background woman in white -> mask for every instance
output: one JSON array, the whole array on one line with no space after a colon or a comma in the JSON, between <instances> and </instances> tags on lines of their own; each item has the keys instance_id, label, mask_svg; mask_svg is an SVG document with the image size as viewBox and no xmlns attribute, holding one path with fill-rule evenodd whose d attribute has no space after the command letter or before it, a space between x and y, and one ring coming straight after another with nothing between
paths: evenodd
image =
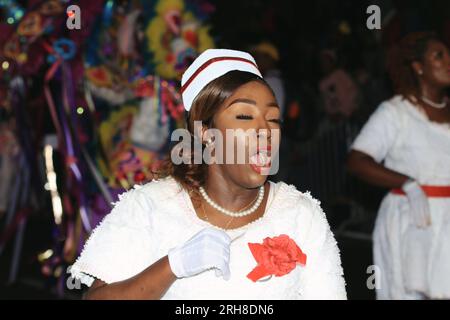
<instances>
[{"instance_id":1,"label":"background woman in white","mask_svg":"<svg viewBox=\"0 0 450 320\"><path fill-rule=\"evenodd\" d=\"M72 275L91 287L85 297L89 299L346 299L346 294L338 247L324 214L316 200L283 183L271 183L262 172L270 167L272 152L277 152L279 137L271 137L271 129L280 129L280 111L272 91L262 78L253 58L248 53L232 50L207 50L198 57L183 75L182 84L183 103L188 112L187 127L191 135L200 138L204 149L213 147L215 142L205 138L201 132L194 132L194 121L202 121L204 128L216 128L225 135L225 129L254 129L259 133L266 132L267 148L258 147L258 152L251 156L246 141L246 164L175 164L169 161L157 180L125 193L112 211L94 231L80 256L72 267ZM260 243L263 252L259 254L251 250L249 243ZM223 150L230 141L225 140Z\"/></svg>"},{"instance_id":2,"label":"background woman in white","mask_svg":"<svg viewBox=\"0 0 450 320\"><path fill-rule=\"evenodd\" d=\"M377 291L377 299L390 299L450 298L450 108L446 92L450 85L450 58L448 48L431 33L415 33L406 36L390 54L388 67L397 95L381 104L363 128L353 145L348 161L350 170L368 182L391 190L382 201L378 214L373 236L374 246L374 262L380 268L376 278L380 287Z\"/></svg>"}]
</instances>

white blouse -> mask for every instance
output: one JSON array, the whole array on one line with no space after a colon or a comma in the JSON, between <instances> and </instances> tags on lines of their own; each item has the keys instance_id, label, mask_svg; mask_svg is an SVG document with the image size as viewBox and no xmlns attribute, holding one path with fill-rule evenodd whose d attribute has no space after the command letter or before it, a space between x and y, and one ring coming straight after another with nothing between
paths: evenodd
<instances>
[{"instance_id":1,"label":"white blouse","mask_svg":"<svg viewBox=\"0 0 450 320\"><path fill-rule=\"evenodd\" d=\"M450 185L450 170L447 169L450 163L450 125L446 123L438 123L428 120L427 116L423 111L401 96L397 95L381 104L372 115L352 145L352 149L364 152L372 157L378 162L384 161L384 166L390 169L404 174L414 178L421 184L428 185Z\"/></svg>"},{"instance_id":2,"label":"white blouse","mask_svg":"<svg viewBox=\"0 0 450 320\"><path fill-rule=\"evenodd\" d=\"M450 278L448 274L450 266L450 197L428 197L432 226L421 231L411 225L410 206L407 197L388 193L382 201L378 214L373 235L375 264L383 271L377 296L381 299L402 299L409 298L409 292L418 291L432 298L450 298ZM413 178L421 185L442 186L450 186L450 124L430 121L425 112L400 95L397 95L381 104L371 116L352 145L352 149L368 154L385 167Z\"/></svg>"},{"instance_id":3,"label":"white blouse","mask_svg":"<svg viewBox=\"0 0 450 320\"><path fill-rule=\"evenodd\" d=\"M161 299L347 299L338 246L319 202L306 193L301 193L293 186L282 182L276 183L270 182L270 194L264 215L256 221L242 227L226 231L232 239L237 238L231 245L230 262L231 278L227 281L220 277L216 277L214 270L209 270L192 277L177 279L166 292ZM166 255L171 248L183 243L204 228L213 226L197 216L188 193L170 176L135 188L121 195L120 200L90 236L81 254L71 269L72 276L90 287L95 279L99 279L109 284L133 277ZM298 264L290 273L264 281L253 282L246 276L257 264L249 248L248 243L262 243L264 238L286 234L296 243L307 256L306 266Z\"/></svg>"}]
</instances>

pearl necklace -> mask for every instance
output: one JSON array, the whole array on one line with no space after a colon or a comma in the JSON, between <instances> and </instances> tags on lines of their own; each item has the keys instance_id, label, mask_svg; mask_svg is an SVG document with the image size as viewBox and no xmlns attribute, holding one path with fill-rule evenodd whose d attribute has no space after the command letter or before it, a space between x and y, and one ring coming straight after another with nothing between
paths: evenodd
<instances>
[{"instance_id":1,"label":"pearl necklace","mask_svg":"<svg viewBox=\"0 0 450 320\"><path fill-rule=\"evenodd\" d=\"M207 194L204 188L202 187L199 188L199 191L202 196L207 203L211 206L222 213L229 216L236 217L241 217L249 215L257 210L261 203L262 203L264 196L265 191L264 186L264 185L259 188L258 195L256 201L252 207L243 211L235 212L228 210L222 207L213 201Z\"/></svg>"},{"instance_id":2,"label":"pearl necklace","mask_svg":"<svg viewBox=\"0 0 450 320\"><path fill-rule=\"evenodd\" d=\"M447 103L446 99L442 100L444 101L440 103L436 103L430 100L424 96L422 96L421 99L427 104L433 107L438 109L442 109L446 107Z\"/></svg>"}]
</instances>

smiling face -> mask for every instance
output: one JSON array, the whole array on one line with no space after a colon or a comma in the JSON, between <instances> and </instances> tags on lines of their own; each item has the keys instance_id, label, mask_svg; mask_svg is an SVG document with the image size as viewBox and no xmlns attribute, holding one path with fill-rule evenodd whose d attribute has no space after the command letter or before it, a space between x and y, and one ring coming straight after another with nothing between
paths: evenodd
<instances>
[{"instance_id":1,"label":"smiling face","mask_svg":"<svg viewBox=\"0 0 450 320\"><path fill-rule=\"evenodd\" d=\"M450 87L450 54L448 49L443 42L435 40L430 40L427 46L422 62L416 62L413 66L416 72L419 76L419 79L427 84L437 88L445 88Z\"/></svg>"},{"instance_id":2,"label":"smiling face","mask_svg":"<svg viewBox=\"0 0 450 320\"><path fill-rule=\"evenodd\" d=\"M254 188L260 186L266 181L271 161L278 152L280 137L280 110L273 94L266 84L261 81L251 81L237 88L222 104L213 117L213 127L219 130L224 138L223 147L219 152L233 150L233 155L237 155L239 146L244 146L245 154L245 163L236 163L237 156L233 164L215 164L208 166L209 174L220 174L224 179L231 180L236 184L246 188ZM233 137L227 136L227 131L234 133ZM253 131L255 135L244 134ZM231 142L235 146L227 148ZM224 159L228 159L228 153Z\"/></svg>"}]
</instances>

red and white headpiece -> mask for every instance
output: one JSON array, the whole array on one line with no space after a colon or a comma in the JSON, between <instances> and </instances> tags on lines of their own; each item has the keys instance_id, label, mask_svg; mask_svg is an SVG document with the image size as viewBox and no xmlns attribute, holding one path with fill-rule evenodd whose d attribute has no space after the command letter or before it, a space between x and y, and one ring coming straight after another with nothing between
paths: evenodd
<instances>
[{"instance_id":1,"label":"red and white headpiece","mask_svg":"<svg viewBox=\"0 0 450 320\"><path fill-rule=\"evenodd\" d=\"M196 97L205 86L212 81L229 72L235 70L250 72L262 78L262 76L253 57L248 53L240 51L225 49L208 49L198 56L183 74L181 82L181 90L184 107L188 111L190 110L192 103Z\"/></svg>"}]
</instances>

